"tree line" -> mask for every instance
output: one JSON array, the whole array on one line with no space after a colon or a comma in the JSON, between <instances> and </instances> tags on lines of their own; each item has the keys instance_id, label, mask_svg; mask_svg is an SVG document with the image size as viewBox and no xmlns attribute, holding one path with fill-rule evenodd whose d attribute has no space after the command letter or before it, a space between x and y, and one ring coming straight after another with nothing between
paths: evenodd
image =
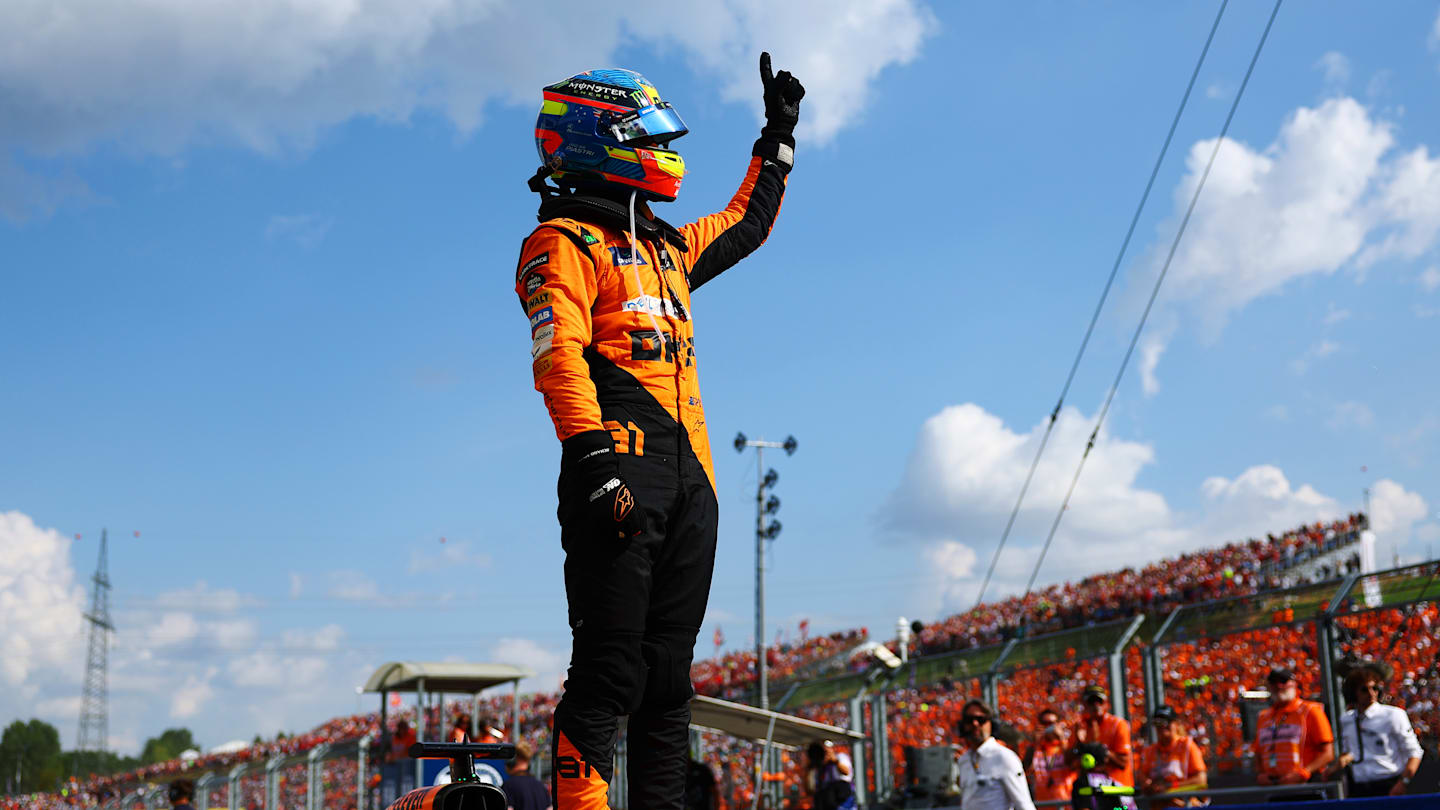
<instances>
[{"instance_id":1,"label":"tree line","mask_svg":"<svg viewBox=\"0 0 1440 810\"><path fill-rule=\"evenodd\" d=\"M8 795L58 791L67 777L75 776L83 781L93 775L104 776L178 758L183 751L200 748L188 728L171 728L147 740L138 757L118 755L112 752L78 751L62 751L58 729L40 719L31 719L27 722L15 719L0 736L0 785Z\"/></svg>"}]
</instances>

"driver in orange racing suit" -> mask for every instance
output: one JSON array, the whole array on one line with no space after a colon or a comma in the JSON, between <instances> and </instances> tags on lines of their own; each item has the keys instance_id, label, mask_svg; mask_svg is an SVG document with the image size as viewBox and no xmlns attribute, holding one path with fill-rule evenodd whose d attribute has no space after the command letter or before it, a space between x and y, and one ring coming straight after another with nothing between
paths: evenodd
<instances>
[{"instance_id":1,"label":"driver in orange racing suit","mask_svg":"<svg viewBox=\"0 0 1440 810\"><path fill-rule=\"evenodd\" d=\"M691 293L764 243L774 222L793 161L794 132L804 87L786 71L772 75L768 53L760 61L767 119L740 188L724 210L677 229L652 214L648 203L674 200L684 173L683 158L669 147L687 128L650 82L631 70L590 70L546 88L535 138L544 163L529 185L542 196L538 227L524 240L514 286L530 322L533 373L562 445L558 495L572 651L565 692L554 714L552 784L555 810L605 810L619 716L628 716L628 773L632 807L680 809L684 793L693 648L705 611L714 563L718 508L703 409L697 381Z\"/></svg>"}]
</instances>

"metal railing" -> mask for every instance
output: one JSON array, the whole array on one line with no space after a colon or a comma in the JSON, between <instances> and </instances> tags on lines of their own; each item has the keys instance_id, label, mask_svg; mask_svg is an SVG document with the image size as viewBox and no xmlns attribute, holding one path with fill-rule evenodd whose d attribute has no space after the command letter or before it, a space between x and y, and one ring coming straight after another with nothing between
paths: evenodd
<instances>
[{"instance_id":1,"label":"metal railing","mask_svg":"<svg viewBox=\"0 0 1440 810\"><path fill-rule=\"evenodd\" d=\"M1249 786L1167 792L1151 795L1137 793L1132 797L1140 807L1150 807L1178 799L1231 798L1253 797L1264 800L1275 796L1324 793L1324 798L1344 799L1342 782L1324 782L1289 785ZM1071 807L1071 800L1034 801L1035 807Z\"/></svg>"}]
</instances>

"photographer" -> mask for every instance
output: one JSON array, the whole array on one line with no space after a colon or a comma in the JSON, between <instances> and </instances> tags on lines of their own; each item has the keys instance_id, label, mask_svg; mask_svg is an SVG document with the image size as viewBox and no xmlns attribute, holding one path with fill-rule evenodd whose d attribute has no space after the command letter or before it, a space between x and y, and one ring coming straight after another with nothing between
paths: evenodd
<instances>
[{"instance_id":1,"label":"photographer","mask_svg":"<svg viewBox=\"0 0 1440 810\"><path fill-rule=\"evenodd\" d=\"M1082 744L1097 743L1104 746L1105 756L1099 764L1100 770L1120 785L1133 786L1134 782L1130 728L1127 722L1108 711L1109 696L1104 687L1093 684L1086 687L1082 694L1082 716L1074 731L1068 747L1072 753L1068 760L1072 767L1076 766L1079 755L1075 753Z\"/></svg>"},{"instance_id":2,"label":"photographer","mask_svg":"<svg viewBox=\"0 0 1440 810\"><path fill-rule=\"evenodd\" d=\"M848 754L834 749L833 741L811 743L807 750L808 763L804 777L806 790L812 798L812 805L815 810L848 810L855 807L853 787L853 765Z\"/></svg>"}]
</instances>

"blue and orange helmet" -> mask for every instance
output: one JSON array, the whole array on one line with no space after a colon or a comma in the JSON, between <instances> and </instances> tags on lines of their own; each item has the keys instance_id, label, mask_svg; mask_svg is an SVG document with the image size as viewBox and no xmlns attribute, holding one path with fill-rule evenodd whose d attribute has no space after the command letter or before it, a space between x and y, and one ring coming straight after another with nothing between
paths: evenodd
<instances>
[{"instance_id":1,"label":"blue and orange helmet","mask_svg":"<svg viewBox=\"0 0 1440 810\"><path fill-rule=\"evenodd\" d=\"M545 88L535 134L537 148L544 165L553 171L556 181L563 185L590 182L603 182L638 189L642 198L654 201L672 201L676 198L685 170L683 157L665 146L689 131L671 105L662 101L655 87L640 74L623 68L587 71Z\"/></svg>"}]
</instances>

